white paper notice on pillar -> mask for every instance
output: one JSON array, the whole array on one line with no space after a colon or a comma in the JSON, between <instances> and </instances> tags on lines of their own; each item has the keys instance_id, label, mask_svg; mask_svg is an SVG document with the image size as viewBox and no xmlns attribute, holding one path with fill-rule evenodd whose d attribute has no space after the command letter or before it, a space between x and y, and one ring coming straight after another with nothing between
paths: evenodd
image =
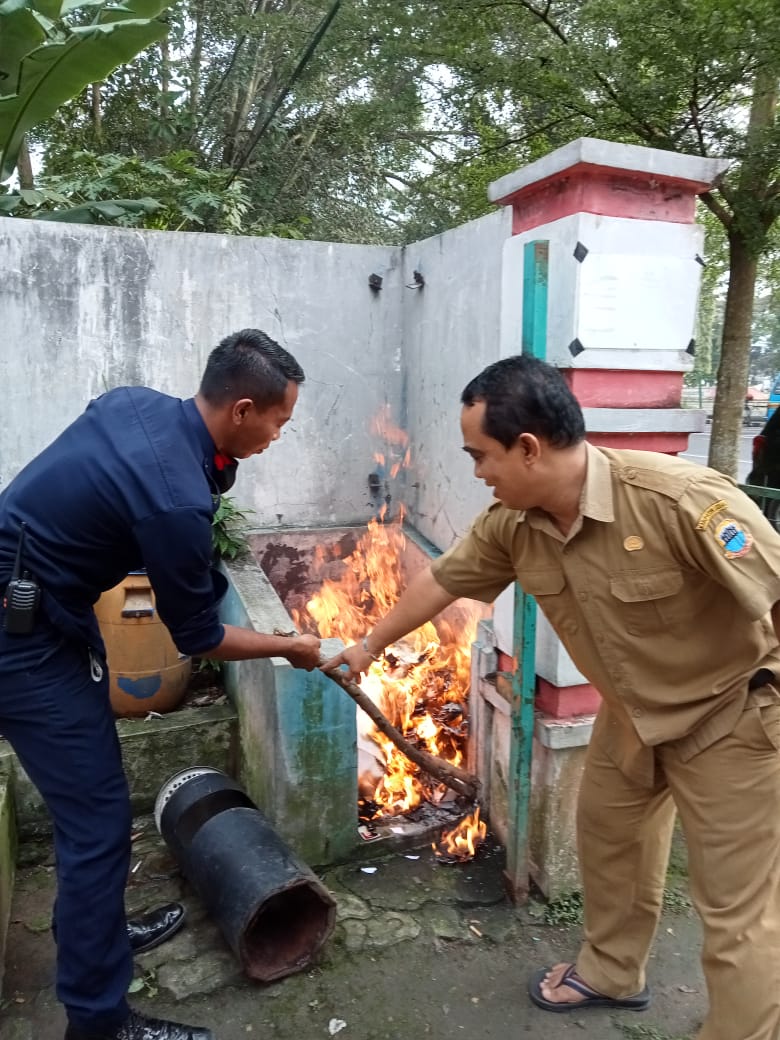
<instances>
[{"instance_id":1,"label":"white paper notice on pillar","mask_svg":"<svg viewBox=\"0 0 780 1040\"><path fill-rule=\"evenodd\" d=\"M503 246L501 356L517 352L520 338L525 247L530 242L545 241L549 244L547 290L547 360L556 366L597 369L644 369L650 371L687 371L692 367L695 353L695 322L702 269L703 229L697 225L630 219L578 213L516 235Z\"/></svg>"},{"instance_id":2,"label":"white paper notice on pillar","mask_svg":"<svg viewBox=\"0 0 780 1040\"><path fill-rule=\"evenodd\" d=\"M686 350L693 334L701 268L692 256L687 258L589 252L581 263L575 336L583 350Z\"/></svg>"}]
</instances>

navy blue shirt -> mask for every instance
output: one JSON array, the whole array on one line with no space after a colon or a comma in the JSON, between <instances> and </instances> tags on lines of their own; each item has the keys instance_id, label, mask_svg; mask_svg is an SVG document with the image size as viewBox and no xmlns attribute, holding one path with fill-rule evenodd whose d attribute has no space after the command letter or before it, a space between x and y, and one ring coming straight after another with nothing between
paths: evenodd
<instances>
[{"instance_id":1,"label":"navy blue shirt","mask_svg":"<svg viewBox=\"0 0 780 1040\"><path fill-rule=\"evenodd\" d=\"M0 590L4 589L12 571L22 521L27 523L24 566L42 585L41 621L68 638L83 640L89 646L103 650L93 607L100 594L120 582L129 571L145 568L155 593L157 608L179 651L187 655L204 653L221 642L225 632L218 618L218 604L226 582L213 568L212 521L215 506L214 443L192 399L182 401L147 388L127 387L112 390L90 403L85 412L19 473L0 496Z\"/></svg>"}]
</instances>

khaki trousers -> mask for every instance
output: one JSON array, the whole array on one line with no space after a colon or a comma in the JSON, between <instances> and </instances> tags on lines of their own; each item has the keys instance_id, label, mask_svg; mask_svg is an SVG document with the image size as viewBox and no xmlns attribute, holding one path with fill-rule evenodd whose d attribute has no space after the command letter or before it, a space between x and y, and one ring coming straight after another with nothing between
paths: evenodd
<instances>
[{"instance_id":1,"label":"khaki trousers","mask_svg":"<svg viewBox=\"0 0 780 1040\"><path fill-rule=\"evenodd\" d=\"M621 773L604 751L604 727L597 722L586 760L578 806L578 844L585 903L585 940L577 961L577 971L595 989L615 997L634 994L644 988L646 965L659 918L676 805L687 842L692 899L703 923L702 963L709 996L709 1010L697 1040L780 1040L780 731L780 701L760 708L750 701L732 733L684 762L672 743L655 748L655 787L643 788Z\"/></svg>"}]
</instances>

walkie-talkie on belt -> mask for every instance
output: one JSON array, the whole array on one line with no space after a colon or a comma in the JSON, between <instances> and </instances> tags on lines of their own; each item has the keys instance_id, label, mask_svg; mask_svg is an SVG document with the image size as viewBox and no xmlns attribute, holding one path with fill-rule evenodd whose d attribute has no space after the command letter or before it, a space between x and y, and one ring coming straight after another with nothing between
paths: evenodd
<instances>
[{"instance_id":1,"label":"walkie-talkie on belt","mask_svg":"<svg viewBox=\"0 0 780 1040\"><path fill-rule=\"evenodd\" d=\"M23 553L26 527L26 523L22 522L12 577L7 586L3 601L5 610L3 627L7 633L24 635L31 633L34 628L37 610L40 599L40 588L36 581L23 568Z\"/></svg>"}]
</instances>

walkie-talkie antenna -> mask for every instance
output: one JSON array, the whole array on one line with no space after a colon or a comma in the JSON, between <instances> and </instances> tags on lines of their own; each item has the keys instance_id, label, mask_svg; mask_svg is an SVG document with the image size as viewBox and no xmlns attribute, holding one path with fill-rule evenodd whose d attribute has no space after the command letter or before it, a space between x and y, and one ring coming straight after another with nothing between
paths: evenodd
<instances>
[{"instance_id":1,"label":"walkie-talkie antenna","mask_svg":"<svg viewBox=\"0 0 780 1040\"><path fill-rule=\"evenodd\" d=\"M12 580L21 578L22 560L26 528L27 524L23 520L20 525L20 534L14 565L12 576Z\"/></svg>"}]
</instances>

